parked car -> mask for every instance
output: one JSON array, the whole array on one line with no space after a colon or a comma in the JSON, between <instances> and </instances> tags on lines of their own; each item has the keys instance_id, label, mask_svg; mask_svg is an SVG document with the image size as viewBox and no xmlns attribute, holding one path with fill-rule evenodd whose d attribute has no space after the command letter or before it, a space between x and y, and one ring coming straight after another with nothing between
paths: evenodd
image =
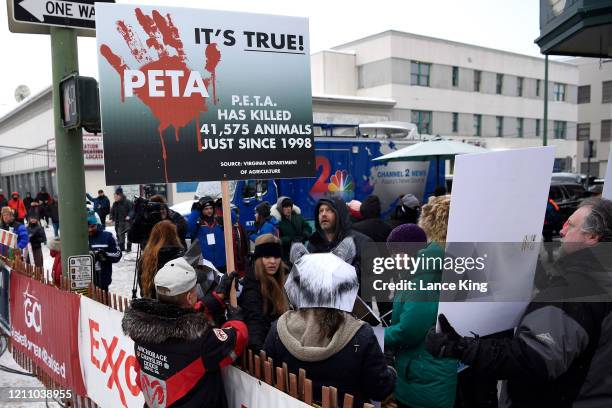
<instances>
[{"instance_id":1,"label":"parked car","mask_svg":"<svg viewBox=\"0 0 612 408\"><path fill-rule=\"evenodd\" d=\"M583 200L592 194L586 190L582 184L569 182L553 181L551 184L549 192L549 199L553 200L559 208L560 218L551 224L552 229L557 233L560 231L563 225Z\"/></svg>"}]
</instances>

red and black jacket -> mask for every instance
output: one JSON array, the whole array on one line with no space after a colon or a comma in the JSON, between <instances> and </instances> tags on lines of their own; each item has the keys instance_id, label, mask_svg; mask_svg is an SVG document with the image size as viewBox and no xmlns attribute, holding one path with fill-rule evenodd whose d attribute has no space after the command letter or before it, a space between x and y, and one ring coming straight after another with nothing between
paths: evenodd
<instances>
[{"instance_id":1,"label":"red and black jacket","mask_svg":"<svg viewBox=\"0 0 612 408\"><path fill-rule=\"evenodd\" d=\"M232 363L243 351L247 341L247 328L242 321L230 320L220 328L214 326L207 315L201 311L183 308L151 299L135 299L126 311L122 323L123 331L135 341L135 354L140 366L139 383L148 407L227 407L220 369Z\"/></svg>"}]
</instances>

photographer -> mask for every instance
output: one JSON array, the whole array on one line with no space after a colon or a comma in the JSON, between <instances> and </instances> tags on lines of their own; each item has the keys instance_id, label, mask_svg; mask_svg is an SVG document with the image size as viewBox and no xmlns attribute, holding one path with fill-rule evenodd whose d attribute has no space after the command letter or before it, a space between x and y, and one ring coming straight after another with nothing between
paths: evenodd
<instances>
[{"instance_id":1,"label":"photographer","mask_svg":"<svg viewBox=\"0 0 612 408\"><path fill-rule=\"evenodd\" d=\"M147 243L153 227L159 222L163 220L168 220L175 224L179 238L183 248L187 248L186 242L187 224L183 216L176 212L168 208L167 203L163 196L159 195L154 195L148 200L144 198L140 197L135 200L133 215L133 224L128 233L128 241L138 243L144 247Z\"/></svg>"}]
</instances>

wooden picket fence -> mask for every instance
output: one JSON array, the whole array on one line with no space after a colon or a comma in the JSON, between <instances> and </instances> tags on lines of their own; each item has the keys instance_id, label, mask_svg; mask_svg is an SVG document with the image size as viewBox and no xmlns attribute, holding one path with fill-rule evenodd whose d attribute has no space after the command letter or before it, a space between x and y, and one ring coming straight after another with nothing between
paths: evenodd
<instances>
[{"instance_id":1,"label":"wooden picket fence","mask_svg":"<svg viewBox=\"0 0 612 408\"><path fill-rule=\"evenodd\" d=\"M338 390L333 387L322 386L322 400L320 405L313 398L313 386L304 369L300 369L298 375L289 372L286 362L279 366L275 366L273 360L262 350L258 355L251 350L245 350L241 360L237 362L236 366L248 374L305 403L314 407L327 408L362 408L360 407L354 407L354 396L345 393L341 406L338 400ZM25 354L12 347L9 340L9 349L16 363L29 373L33 374L48 390L65 390L65 387L57 383L38 366ZM104 291L90 284L85 295L94 300L121 312L125 311L129 305L129 299L111 292ZM0 255L0 260L12 268L12 270L47 285L56 286L43 269L26 263L19 259L10 260ZM99 408L97 404L87 397L78 395L72 392L72 398L60 401L65 407ZM70 279L62 276L60 282L59 289L70 292ZM391 402L382 405L389 408L393 408L395 404ZM374 408L373 404L365 403L363 408Z\"/></svg>"}]
</instances>

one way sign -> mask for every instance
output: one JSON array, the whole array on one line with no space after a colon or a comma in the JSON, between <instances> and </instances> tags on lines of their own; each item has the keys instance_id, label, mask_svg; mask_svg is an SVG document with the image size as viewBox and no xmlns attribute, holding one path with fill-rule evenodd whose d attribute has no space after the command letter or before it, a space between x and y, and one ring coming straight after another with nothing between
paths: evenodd
<instances>
[{"instance_id":1,"label":"one way sign","mask_svg":"<svg viewBox=\"0 0 612 408\"><path fill-rule=\"evenodd\" d=\"M95 29L95 12L94 1L114 3L114 0L72 0L68 1L60 0L13 0L13 16L15 21L34 24L61 26L74 28Z\"/></svg>"}]
</instances>

